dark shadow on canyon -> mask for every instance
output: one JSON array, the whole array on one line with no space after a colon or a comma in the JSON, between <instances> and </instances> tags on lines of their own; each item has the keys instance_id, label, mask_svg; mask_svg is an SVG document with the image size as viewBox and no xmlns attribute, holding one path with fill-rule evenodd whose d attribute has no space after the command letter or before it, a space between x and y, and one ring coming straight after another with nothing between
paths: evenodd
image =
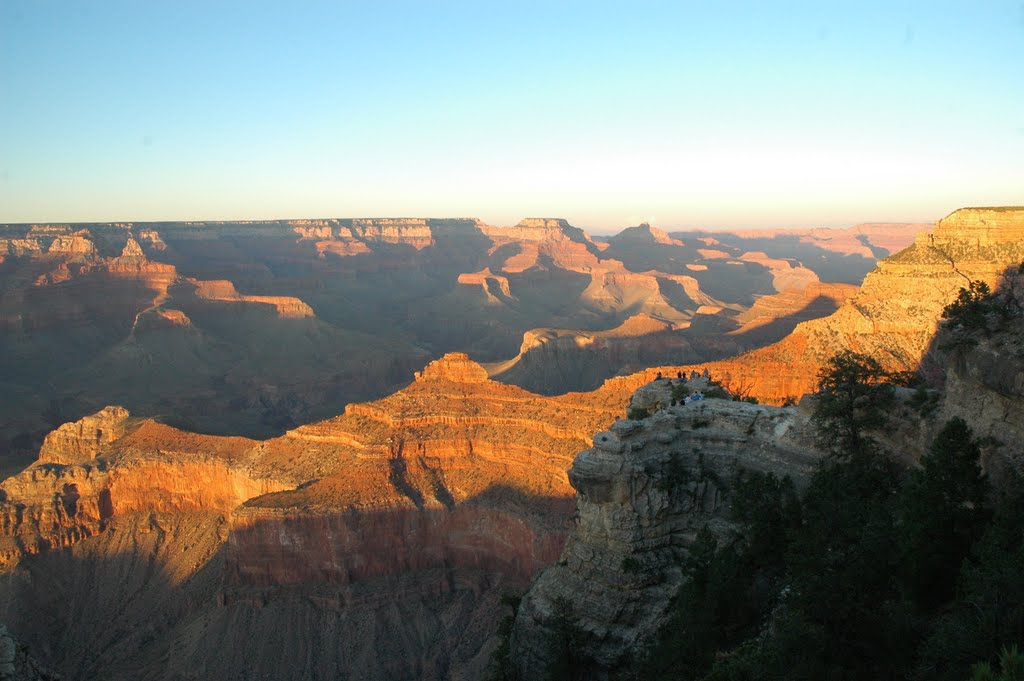
<instances>
[{"instance_id":1,"label":"dark shadow on canyon","mask_svg":"<svg viewBox=\"0 0 1024 681\"><path fill-rule=\"evenodd\" d=\"M776 318L766 324L735 335L748 350L775 343L791 333L800 322L829 316L841 306L834 299L827 296L817 296L797 311L785 316Z\"/></svg>"},{"instance_id":2,"label":"dark shadow on canyon","mask_svg":"<svg viewBox=\"0 0 1024 681\"><path fill-rule=\"evenodd\" d=\"M936 335L932 338L917 370L924 382L934 388L942 385L950 368L955 364L962 373L966 372L965 360L967 355L979 342L1000 334L1013 333L1013 324L1020 325L1024 309L1024 262L1005 268L999 275L996 286L992 289L987 299L989 303L985 307L988 315L984 322L985 328L978 327L959 331L952 329L950 321L942 322ZM1005 371L1005 366L994 366L984 377L995 392L1009 395L1015 393L1015 373ZM969 289L970 281L965 277L962 288ZM968 325L981 323L981 318L975 317ZM971 313L979 314L980 306Z\"/></svg>"},{"instance_id":3,"label":"dark shadow on canyon","mask_svg":"<svg viewBox=\"0 0 1024 681\"><path fill-rule=\"evenodd\" d=\"M455 668L474 670L481 660L473 659L497 628L501 595L525 589L540 568L558 559L572 521L575 498L534 496L501 484L456 505L365 511L293 512L236 524L229 537L223 518L212 513L132 514L111 518L104 531L71 547L24 557L16 574L0 583L0 619L29 647L36 658L71 681L204 678L378 679L446 679Z\"/></svg>"},{"instance_id":4,"label":"dark shadow on canyon","mask_svg":"<svg viewBox=\"0 0 1024 681\"><path fill-rule=\"evenodd\" d=\"M742 252L748 251L763 252L772 258L794 261L798 260L806 267L816 273L823 282L844 283L859 285L867 274L875 267L875 259L867 258L860 254L844 254L823 248L814 244L801 242L799 235L778 234L772 237L745 237L729 233L673 232L671 237L685 239L714 238L721 242L722 246L734 248ZM884 249L863 244L871 248L873 254L884 253L886 257L889 253ZM708 248L717 248L720 246L708 246Z\"/></svg>"},{"instance_id":5,"label":"dark shadow on canyon","mask_svg":"<svg viewBox=\"0 0 1024 681\"><path fill-rule=\"evenodd\" d=\"M550 347L541 346L529 349L516 364L491 378L546 396L561 395L570 392L595 390L606 380L622 373L624 367L637 372L648 366L694 364L725 359L781 340L803 321L826 316L839 309L834 300L825 296L818 296L800 309L761 326L741 332L739 324L735 319L714 315L697 315L689 328L632 337L610 337L585 347L573 347L568 353L554 349L559 341L549 341ZM547 361L541 357L545 352L559 352L557 361Z\"/></svg>"}]
</instances>

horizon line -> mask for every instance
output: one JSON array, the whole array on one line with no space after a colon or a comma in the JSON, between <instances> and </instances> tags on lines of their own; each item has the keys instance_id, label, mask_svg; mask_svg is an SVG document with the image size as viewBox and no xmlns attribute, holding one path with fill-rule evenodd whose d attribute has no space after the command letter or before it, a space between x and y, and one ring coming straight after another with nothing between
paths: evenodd
<instances>
[{"instance_id":1,"label":"horizon line","mask_svg":"<svg viewBox=\"0 0 1024 681\"><path fill-rule=\"evenodd\" d=\"M399 216L378 215L374 216L326 217L289 217L214 219L151 219L67 220L0 222L0 226L8 227L27 226L65 226L164 224L261 224L326 221L361 220L380 220L471 221L493 227L517 227L527 220L552 220L565 222L569 226L595 234L616 234L627 229L644 226L653 227L665 232L748 232L813 230L817 229L836 230L848 229L861 225L933 225L940 220L923 221L864 220L836 225L801 226L797 225L775 226L744 226L722 227L692 226L662 227L655 223L645 220L632 224L625 224L618 228L604 228L582 227L567 218L548 216L528 216L520 218L518 222L504 225L491 223L476 216ZM960 210L1024 210L1022 206L966 206L950 211L945 217Z\"/></svg>"}]
</instances>

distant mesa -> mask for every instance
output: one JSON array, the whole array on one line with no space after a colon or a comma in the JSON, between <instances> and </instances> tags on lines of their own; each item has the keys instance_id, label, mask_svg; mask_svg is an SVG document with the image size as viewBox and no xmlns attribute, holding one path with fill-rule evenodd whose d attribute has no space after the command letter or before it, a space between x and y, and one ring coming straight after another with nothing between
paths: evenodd
<instances>
[{"instance_id":1,"label":"distant mesa","mask_svg":"<svg viewBox=\"0 0 1024 681\"><path fill-rule=\"evenodd\" d=\"M484 367L469 358L468 354L455 352L446 354L441 358L430 363L421 371L414 374L417 381L448 381L460 383L479 383L488 381L488 375Z\"/></svg>"},{"instance_id":2,"label":"distant mesa","mask_svg":"<svg viewBox=\"0 0 1024 681\"><path fill-rule=\"evenodd\" d=\"M615 241L623 242L628 241L634 241L651 242L666 245L684 246L683 242L673 238L668 234L662 230L652 226L647 223L643 223L637 226L626 228L614 237Z\"/></svg>"},{"instance_id":3,"label":"distant mesa","mask_svg":"<svg viewBox=\"0 0 1024 681\"><path fill-rule=\"evenodd\" d=\"M315 316L311 307L300 299L290 296L269 296L247 295L239 293L232 282L227 280L189 280L195 287L195 296L200 299L221 302L235 302L265 305L273 307L278 317L285 318L311 318Z\"/></svg>"},{"instance_id":4,"label":"distant mesa","mask_svg":"<svg viewBox=\"0 0 1024 681\"><path fill-rule=\"evenodd\" d=\"M536 217L532 218L525 218L518 223L516 227L525 228L538 228L552 230L561 230L569 226L568 221L562 218L541 218Z\"/></svg>"},{"instance_id":5,"label":"distant mesa","mask_svg":"<svg viewBox=\"0 0 1024 681\"><path fill-rule=\"evenodd\" d=\"M91 238L91 234L86 230L81 230L70 235L60 235L53 239L46 252L53 254L57 253L70 255L88 259L97 255L97 250Z\"/></svg>"}]
</instances>

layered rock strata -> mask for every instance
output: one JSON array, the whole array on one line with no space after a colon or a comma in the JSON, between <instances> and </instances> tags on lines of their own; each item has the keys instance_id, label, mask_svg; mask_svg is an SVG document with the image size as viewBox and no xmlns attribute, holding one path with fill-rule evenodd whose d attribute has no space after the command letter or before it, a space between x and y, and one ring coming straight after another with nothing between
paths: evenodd
<instances>
[{"instance_id":1,"label":"layered rock strata","mask_svg":"<svg viewBox=\"0 0 1024 681\"><path fill-rule=\"evenodd\" d=\"M909 248L879 262L853 298L830 316L800 323L786 338L772 345L729 359L698 366L664 366L635 377L628 388L649 380L655 370L671 373L708 367L715 377L731 382L762 401L776 404L815 390L818 373L830 357L846 349L874 356L888 371L917 371L926 362L944 309L971 280L985 281L993 290L1000 286L1008 271L1015 271L1024 258L1024 208L1000 209L960 209L937 223L932 233L920 234Z\"/></svg>"},{"instance_id":2,"label":"layered rock strata","mask_svg":"<svg viewBox=\"0 0 1024 681\"><path fill-rule=\"evenodd\" d=\"M39 453L39 463L73 464L85 463L95 459L100 450L113 442L124 434L129 415L126 409L116 406L108 406L96 414L82 418L78 421L65 424L50 433L44 441Z\"/></svg>"},{"instance_id":3,"label":"layered rock strata","mask_svg":"<svg viewBox=\"0 0 1024 681\"><path fill-rule=\"evenodd\" d=\"M510 657L522 678L540 678L552 667L552 641L567 603L581 635L581 657L592 662L588 678L615 679L630 655L642 648L664 622L672 597L682 581L681 563L698 532L706 527L721 539L729 535L730 486L746 471L769 472L794 479L798 485L807 478L817 458L810 447L805 418L794 408L783 409L712 399L681 406L670 406L641 421L620 421L594 437L593 446L577 455L568 476L577 493L576 525L557 564L545 570L526 593L517 613ZM667 393L668 386L651 387Z\"/></svg>"},{"instance_id":4,"label":"layered rock strata","mask_svg":"<svg viewBox=\"0 0 1024 681\"><path fill-rule=\"evenodd\" d=\"M956 349L950 353L950 365L947 371L938 423L942 423L953 417L963 418L971 427L976 437L982 438L987 444L984 465L996 484L1003 485L1015 479L1009 474L1024 475L1024 454L1019 445L1024 442L1024 323L1018 318L1003 329L986 337L978 338L976 344Z\"/></svg>"},{"instance_id":5,"label":"layered rock strata","mask_svg":"<svg viewBox=\"0 0 1024 681\"><path fill-rule=\"evenodd\" d=\"M607 426L624 407L603 395L545 398L489 380L483 367L457 352L427 365L407 388L377 402L349 405L343 415L263 441L188 433L111 407L53 432L41 461L0 485L0 552L8 581L0 592L0 612L68 678L172 678L200 666L214 676L268 671L298 679L478 678L489 657L499 598L504 591L524 589L537 570L557 559L569 528L573 493L564 470L593 432ZM283 616L296 634L281 644L274 660L246 653L251 642L269 636ZM87 625L79 608L92 598L77 591L86 586L97 593L96 620ZM311 656L306 644L333 630L339 638ZM104 573L106 564L133 582L123 593ZM45 595L55 580L75 605L53 601ZM166 654L169 645L177 651L169 667L142 664ZM36 616L25 618L29 601L38 603ZM214 656L212 645L235 652ZM196 627L211 633L196 638Z\"/></svg>"},{"instance_id":6,"label":"layered rock strata","mask_svg":"<svg viewBox=\"0 0 1024 681\"><path fill-rule=\"evenodd\" d=\"M780 256L763 241L743 245L715 244L711 237L676 239L649 225L630 228L604 242L559 218L529 218L510 226L493 226L472 218L357 218L260 221L0 225L0 351L10 362L0 406L6 416L0 426L0 470L8 474L29 462L49 428L114 403L140 413L159 413L176 423L205 431L267 437L335 413L327 405L374 399L395 390L425 359L456 349L493 362L514 356L528 335L538 340L526 362L501 377L527 388L551 393L592 388L614 373L667 362L696 362L732 355L780 337L798 318L760 325L754 334L734 334L753 305L761 318L779 312L796 288L814 286L808 263ZM624 322L640 314L675 331L655 335ZM582 346L568 337L617 329L622 333ZM825 306L809 306L807 314L825 313ZM760 303L779 295L778 304Z\"/></svg>"},{"instance_id":7,"label":"layered rock strata","mask_svg":"<svg viewBox=\"0 0 1024 681\"><path fill-rule=\"evenodd\" d=\"M119 407L108 407L98 413L58 428L47 438L38 463L0 484L0 563L6 567L16 566L23 557L72 546L104 531L112 519L136 513L183 513L198 511L225 514L252 497L295 486L285 475L278 480L251 467L258 453L257 442L243 438L219 438L186 433L150 420L130 419L127 411Z\"/></svg>"}]
</instances>

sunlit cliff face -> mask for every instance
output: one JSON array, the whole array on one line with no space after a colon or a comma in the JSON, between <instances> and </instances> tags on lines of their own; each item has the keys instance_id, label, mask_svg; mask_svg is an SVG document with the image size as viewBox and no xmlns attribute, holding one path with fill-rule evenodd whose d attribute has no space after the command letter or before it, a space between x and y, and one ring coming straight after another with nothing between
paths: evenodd
<instances>
[{"instance_id":1,"label":"sunlit cliff face","mask_svg":"<svg viewBox=\"0 0 1024 681\"><path fill-rule=\"evenodd\" d=\"M673 235L643 224L600 242L561 219L529 218L511 226L493 226L472 218L358 218L232 222L0 225L0 329L0 349L9 360L12 388L0 396L7 418L0 426L0 460L11 459L8 474L30 462L49 429L112 404L203 432L268 437L335 414L339 406L391 394L429 358L451 350L468 352L501 381L548 394L596 388L607 377L666 362L693 363L730 356L781 338L799 321L831 312L843 296L821 281L858 281L887 243L908 236L913 225L788 236L801 250L796 257L781 252L775 235Z\"/></svg>"},{"instance_id":2,"label":"sunlit cliff face","mask_svg":"<svg viewBox=\"0 0 1024 681\"><path fill-rule=\"evenodd\" d=\"M239 533L231 542L233 565L247 564L246 545L263 547L251 555L278 555L276 561L255 560L261 567L237 567L236 576L244 582L246 574L262 583L303 581L315 577L308 569L342 573L346 582L379 574L396 574L435 561L421 543L438 546L438 556L465 556L470 564L503 566L522 579L555 555L565 529L564 520L551 520L544 512L570 501L571 493L565 474L569 461L594 429L610 422L619 412L601 399L546 398L488 380L483 368L460 353L429 364L408 388L376 403L350 405L341 417L296 429L277 439L265 441L197 435L131 416L116 406L57 429L46 440L37 465L4 483L6 559L13 566L22 554L63 548L103 532L113 518L134 513L210 512L230 516ZM275 550L266 545L273 525L292 535L308 530L316 535L305 550L292 550L306 540L289 540ZM362 542L382 542L373 559L352 559L347 548ZM443 548L453 535L466 537L464 548ZM392 541L413 543L398 552L383 550ZM399 528L423 526L414 539ZM474 522L491 530L473 530ZM309 552L324 552L314 561Z\"/></svg>"},{"instance_id":3,"label":"sunlit cliff face","mask_svg":"<svg viewBox=\"0 0 1024 681\"><path fill-rule=\"evenodd\" d=\"M397 653L404 666L429 653L448 664L475 665L455 650L463 639L475 652L490 633L494 621L486 616L504 589L524 588L538 569L558 558L568 529L573 501L565 470L592 433L618 417L622 405L602 395L547 398L488 380L486 370L463 354L452 354L426 366L407 388L377 402L350 405L342 415L265 441L188 433L112 407L56 430L48 437L37 464L3 483L0 507L4 569L59 569L77 588L90 587L115 602L125 598L101 575L103 562L139 576L134 598L152 599L162 639L183 635L192 621L205 621L212 627L255 606L280 608L296 597L325 598L294 625L314 636L330 612L344 612L401 631L427 625L434 612L459 613L463 633L424 641L405 640ZM34 614L31 625L22 618L46 604L29 609L27 601L4 615L38 645L53 635ZM346 657L388 645L379 633L367 632L340 644ZM400 603L425 609L396 623L382 603ZM185 604L167 611L161 594L173 587ZM103 615L126 626L135 611L129 608ZM140 640L121 648L133 657L150 644ZM224 668L247 668L253 661L231 657ZM91 658L89 648L70 642L65 650ZM39 600L33 585L10 597ZM375 667L366 669L367 678L392 678ZM245 625L234 634L257 635Z\"/></svg>"},{"instance_id":4,"label":"sunlit cliff face","mask_svg":"<svg viewBox=\"0 0 1024 681\"><path fill-rule=\"evenodd\" d=\"M766 402L780 404L788 397L798 397L815 389L817 375L827 359L846 348L876 357L886 369L894 371L918 370L930 350L944 307L954 300L960 288L972 280L984 281L994 289L999 285L1007 271L1015 269L1024 259L1024 208L1003 209L960 209L937 223L933 232L919 235L910 247L881 261L864 281L856 296L830 316L800 323L788 337L770 346L726 360L707 363L714 375L750 389L750 394Z\"/></svg>"}]
</instances>

